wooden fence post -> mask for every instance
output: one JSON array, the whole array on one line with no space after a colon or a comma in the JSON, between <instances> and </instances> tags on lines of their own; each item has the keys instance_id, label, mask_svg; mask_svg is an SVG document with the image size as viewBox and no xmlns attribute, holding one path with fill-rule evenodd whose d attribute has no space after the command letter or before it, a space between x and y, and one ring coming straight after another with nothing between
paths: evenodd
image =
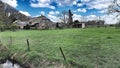
<instances>
[{"instance_id":1,"label":"wooden fence post","mask_svg":"<svg viewBox=\"0 0 120 68\"><path fill-rule=\"evenodd\" d=\"M1 44L1 40L0 38L0 42Z\"/></svg>"},{"instance_id":2,"label":"wooden fence post","mask_svg":"<svg viewBox=\"0 0 120 68\"><path fill-rule=\"evenodd\" d=\"M66 58L61 47L59 47L64 59L66 62Z\"/></svg>"},{"instance_id":3,"label":"wooden fence post","mask_svg":"<svg viewBox=\"0 0 120 68\"><path fill-rule=\"evenodd\" d=\"M12 45L12 37L10 35L10 45Z\"/></svg>"},{"instance_id":4,"label":"wooden fence post","mask_svg":"<svg viewBox=\"0 0 120 68\"><path fill-rule=\"evenodd\" d=\"M29 40L27 38L27 43L28 49L26 50L30 51Z\"/></svg>"}]
</instances>

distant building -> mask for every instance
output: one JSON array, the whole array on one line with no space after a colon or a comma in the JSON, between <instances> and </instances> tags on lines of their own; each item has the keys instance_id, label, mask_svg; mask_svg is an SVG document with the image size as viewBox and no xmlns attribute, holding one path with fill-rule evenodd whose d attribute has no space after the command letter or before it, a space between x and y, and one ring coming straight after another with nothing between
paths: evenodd
<instances>
[{"instance_id":1,"label":"distant building","mask_svg":"<svg viewBox=\"0 0 120 68\"><path fill-rule=\"evenodd\" d=\"M78 23L72 24L72 28L85 28L85 22L82 22Z\"/></svg>"},{"instance_id":2,"label":"distant building","mask_svg":"<svg viewBox=\"0 0 120 68\"><path fill-rule=\"evenodd\" d=\"M100 27L104 26L105 21L103 20L90 20L92 21L87 21L86 24L87 27Z\"/></svg>"},{"instance_id":3,"label":"distant building","mask_svg":"<svg viewBox=\"0 0 120 68\"><path fill-rule=\"evenodd\" d=\"M73 28L85 28L85 26L86 22L80 22L77 20L75 20L73 24L70 26Z\"/></svg>"},{"instance_id":4,"label":"distant building","mask_svg":"<svg viewBox=\"0 0 120 68\"><path fill-rule=\"evenodd\" d=\"M24 29L24 25L25 26L29 23L26 21L15 20L13 23L19 25L17 26L21 29Z\"/></svg>"},{"instance_id":5,"label":"distant building","mask_svg":"<svg viewBox=\"0 0 120 68\"><path fill-rule=\"evenodd\" d=\"M30 26L31 26L31 29L52 29L53 27L53 22L49 19L46 17L42 15L41 16L33 18L28 21Z\"/></svg>"},{"instance_id":6,"label":"distant building","mask_svg":"<svg viewBox=\"0 0 120 68\"><path fill-rule=\"evenodd\" d=\"M56 22L58 23L55 23L55 28L57 28L62 29L67 27L67 23L60 22Z\"/></svg>"},{"instance_id":7,"label":"distant building","mask_svg":"<svg viewBox=\"0 0 120 68\"><path fill-rule=\"evenodd\" d=\"M73 24L70 26L73 28L80 28L93 27L103 27L105 22L104 20L97 20L85 21L80 22L77 20L75 20Z\"/></svg>"}]
</instances>

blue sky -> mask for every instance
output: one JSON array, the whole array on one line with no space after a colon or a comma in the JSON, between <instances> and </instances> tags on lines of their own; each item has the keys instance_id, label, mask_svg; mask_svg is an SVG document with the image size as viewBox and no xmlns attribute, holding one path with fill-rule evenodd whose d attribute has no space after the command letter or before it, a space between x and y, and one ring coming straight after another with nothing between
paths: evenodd
<instances>
[{"instance_id":1,"label":"blue sky","mask_svg":"<svg viewBox=\"0 0 120 68\"><path fill-rule=\"evenodd\" d=\"M7 3L15 8L20 12L28 16L37 17L35 16L40 16L42 14L44 15L50 19L55 22L61 21L62 16L61 18L60 16L62 13L62 11L68 11L70 9L72 11L73 15L73 19L76 20L78 19L80 21L86 20L101 19L106 21L106 23L113 23L117 22L117 18L116 20L114 15L107 15L107 9L109 5L110 5L112 0L1 0L6 3Z\"/></svg>"}]
</instances>

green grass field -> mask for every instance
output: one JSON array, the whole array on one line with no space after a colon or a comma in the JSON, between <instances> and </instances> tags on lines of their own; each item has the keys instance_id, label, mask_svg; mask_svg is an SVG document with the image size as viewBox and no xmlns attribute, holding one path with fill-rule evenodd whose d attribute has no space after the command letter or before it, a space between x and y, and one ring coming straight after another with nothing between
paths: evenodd
<instances>
[{"instance_id":1,"label":"green grass field","mask_svg":"<svg viewBox=\"0 0 120 68\"><path fill-rule=\"evenodd\" d=\"M1 32L0 35L0 39L2 43L3 44L9 47L9 53L15 54L13 53L18 53L19 57L18 55L19 58L15 58L17 59L21 62L26 61L21 58L21 57L25 55L27 55L23 58L27 59L26 58L29 60L25 60L32 63L40 68L56 68L54 67L61 68L68 67L68 68L72 67L73 68L98 68L119 68L120 66L120 29L110 28L87 28L85 29L72 29L54 30L21 30L14 32L9 31ZM31 51L29 52L25 50L27 50L27 46L26 39L29 39ZM62 47L64 53L66 57L66 63L64 60L60 50L59 47ZM12 45L8 45L10 44L10 35L12 38ZM0 56L4 56L2 54L2 52Z\"/></svg>"}]
</instances>

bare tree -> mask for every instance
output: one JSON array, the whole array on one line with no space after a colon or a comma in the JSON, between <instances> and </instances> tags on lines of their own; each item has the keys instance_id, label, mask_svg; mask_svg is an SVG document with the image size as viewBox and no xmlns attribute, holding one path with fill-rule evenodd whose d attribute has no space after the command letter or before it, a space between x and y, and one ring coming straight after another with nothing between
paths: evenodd
<instances>
[{"instance_id":1,"label":"bare tree","mask_svg":"<svg viewBox=\"0 0 120 68\"><path fill-rule=\"evenodd\" d=\"M64 23L67 23L68 19L68 12L64 10L63 12L62 10L62 14L63 18L62 19Z\"/></svg>"},{"instance_id":2,"label":"bare tree","mask_svg":"<svg viewBox=\"0 0 120 68\"><path fill-rule=\"evenodd\" d=\"M112 14L116 13L115 17L116 16L117 19L119 15L120 17L120 0L113 0L111 4L108 8L108 14ZM120 25L120 20L118 20L119 22L115 24L115 26L117 29Z\"/></svg>"},{"instance_id":3,"label":"bare tree","mask_svg":"<svg viewBox=\"0 0 120 68\"><path fill-rule=\"evenodd\" d=\"M120 0L114 0L110 2L112 2L112 3L108 8L108 13L118 13L117 17L118 16L120 15Z\"/></svg>"},{"instance_id":4,"label":"bare tree","mask_svg":"<svg viewBox=\"0 0 120 68\"><path fill-rule=\"evenodd\" d=\"M60 19L62 23L67 23L68 16L68 12L64 10L65 11L63 11L59 14L56 16L60 18L58 19Z\"/></svg>"}]
</instances>

